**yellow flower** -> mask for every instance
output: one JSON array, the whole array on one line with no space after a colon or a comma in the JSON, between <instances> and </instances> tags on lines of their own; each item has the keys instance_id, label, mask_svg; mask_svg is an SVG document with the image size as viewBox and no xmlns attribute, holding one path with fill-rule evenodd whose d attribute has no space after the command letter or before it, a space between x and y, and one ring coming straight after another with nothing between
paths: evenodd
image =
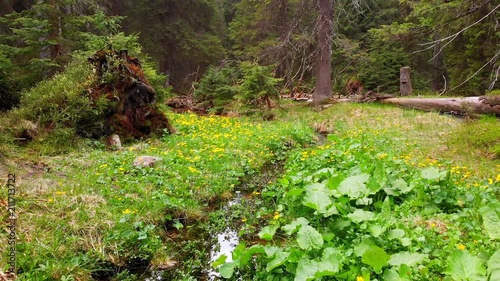
<instances>
[{"instance_id":1,"label":"yellow flower","mask_svg":"<svg viewBox=\"0 0 500 281\"><path fill-rule=\"evenodd\" d=\"M191 173L194 173L199 172L196 168L189 166L188 169Z\"/></svg>"},{"instance_id":2,"label":"yellow flower","mask_svg":"<svg viewBox=\"0 0 500 281\"><path fill-rule=\"evenodd\" d=\"M500 182L500 174L497 174L496 179L497 182Z\"/></svg>"},{"instance_id":3,"label":"yellow flower","mask_svg":"<svg viewBox=\"0 0 500 281\"><path fill-rule=\"evenodd\" d=\"M63 195L67 192L61 191L56 191L55 193L58 195Z\"/></svg>"},{"instance_id":4,"label":"yellow flower","mask_svg":"<svg viewBox=\"0 0 500 281\"><path fill-rule=\"evenodd\" d=\"M493 184L493 179L492 178L488 178L488 182L490 185Z\"/></svg>"},{"instance_id":5,"label":"yellow flower","mask_svg":"<svg viewBox=\"0 0 500 281\"><path fill-rule=\"evenodd\" d=\"M462 244L458 244L460 245L457 245L457 247L459 250L463 250L467 247L466 246Z\"/></svg>"},{"instance_id":6,"label":"yellow flower","mask_svg":"<svg viewBox=\"0 0 500 281\"><path fill-rule=\"evenodd\" d=\"M365 279L361 276L357 276L356 281L364 281Z\"/></svg>"},{"instance_id":7,"label":"yellow flower","mask_svg":"<svg viewBox=\"0 0 500 281\"><path fill-rule=\"evenodd\" d=\"M49 198L48 201L49 203L53 203L55 201L51 198Z\"/></svg>"},{"instance_id":8,"label":"yellow flower","mask_svg":"<svg viewBox=\"0 0 500 281\"><path fill-rule=\"evenodd\" d=\"M252 195L256 196L261 194L259 193L261 192L255 191L253 193L252 191Z\"/></svg>"},{"instance_id":9,"label":"yellow flower","mask_svg":"<svg viewBox=\"0 0 500 281\"><path fill-rule=\"evenodd\" d=\"M247 218L243 218L242 217L241 222L246 222L247 220Z\"/></svg>"},{"instance_id":10,"label":"yellow flower","mask_svg":"<svg viewBox=\"0 0 500 281\"><path fill-rule=\"evenodd\" d=\"M104 168L108 166L108 164L103 164L98 167L100 168Z\"/></svg>"},{"instance_id":11,"label":"yellow flower","mask_svg":"<svg viewBox=\"0 0 500 281\"><path fill-rule=\"evenodd\" d=\"M279 212L275 212L274 215L273 219L276 220L280 218L281 216Z\"/></svg>"},{"instance_id":12,"label":"yellow flower","mask_svg":"<svg viewBox=\"0 0 500 281\"><path fill-rule=\"evenodd\" d=\"M431 227L436 227L436 225L437 224L433 223L432 222Z\"/></svg>"},{"instance_id":13,"label":"yellow flower","mask_svg":"<svg viewBox=\"0 0 500 281\"><path fill-rule=\"evenodd\" d=\"M129 209L125 209L125 210L121 212L124 214L132 214L136 212Z\"/></svg>"}]
</instances>

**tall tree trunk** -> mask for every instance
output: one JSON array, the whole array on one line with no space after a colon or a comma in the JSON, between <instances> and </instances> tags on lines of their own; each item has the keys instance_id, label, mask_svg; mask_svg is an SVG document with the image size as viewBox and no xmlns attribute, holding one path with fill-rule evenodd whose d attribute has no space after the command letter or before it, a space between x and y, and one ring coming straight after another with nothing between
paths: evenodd
<instances>
[{"instance_id":1,"label":"tall tree trunk","mask_svg":"<svg viewBox=\"0 0 500 281\"><path fill-rule=\"evenodd\" d=\"M10 2L11 1L5 0L0 0L0 16L3 16L10 13L14 12L14 10Z\"/></svg>"},{"instance_id":2,"label":"tall tree trunk","mask_svg":"<svg viewBox=\"0 0 500 281\"><path fill-rule=\"evenodd\" d=\"M331 96L331 60L332 42L331 38L332 34L332 5L330 0L318 0L319 8L319 15L318 44L319 52L316 69L316 80L315 91L313 95L313 100L314 104L319 104Z\"/></svg>"},{"instance_id":3,"label":"tall tree trunk","mask_svg":"<svg viewBox=\"0 0 500 281\"><path fill-rule=\"evenodd\" d=\"M62 33L62 25L61 12L59 4L57 0L51 0L50 3L53 8L53 14L50 15L50 32L49 37L51 41L58 42L50 47L50 55L52 60L57 60L59 56L63 54L63 47L61 43Z\"/></svg>"}]
</instances>

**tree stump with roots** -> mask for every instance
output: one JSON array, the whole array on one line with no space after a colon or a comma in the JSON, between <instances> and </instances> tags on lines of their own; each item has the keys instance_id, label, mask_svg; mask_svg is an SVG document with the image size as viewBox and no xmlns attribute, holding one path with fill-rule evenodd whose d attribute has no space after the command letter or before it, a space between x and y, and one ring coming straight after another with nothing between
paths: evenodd
<instances>
[{"instance_id":1,"label":"tree stump with roots","mask_svg":"<svg viewBox=\"0 0 500 281\"><path fill-rule=\"evenodd\" d=\"M119 135L123 139L139 139L147 137L153 134L162 134L165 130L169 133L174 133L175 130L163 112L157 109L155 105L156 97L156 93L145 77L138 59L129 56L127 50L116 51L111 48L101 50L88 59L93 66L96 74L96 81L94 86L88 90L91 101L96 107L103 99L106 104L105 109L103 126L99 128L94 127L89 134L95 137L109 136L115 134Z\"/></svg>"}]
</instances>

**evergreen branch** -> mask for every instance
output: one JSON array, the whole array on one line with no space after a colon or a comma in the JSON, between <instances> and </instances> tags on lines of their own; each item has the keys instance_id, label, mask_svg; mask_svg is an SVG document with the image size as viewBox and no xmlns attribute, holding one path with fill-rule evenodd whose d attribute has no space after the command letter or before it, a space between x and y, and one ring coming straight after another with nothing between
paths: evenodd
<instances>
[{"instance_id":1,"label":"evergreen branch","mask_svg":"<svg viewBox=\"0 0 500 281\"><path fill-rule=\"evenodd\" d=\"M481 22L489 16L499 8L500 8L500 4L494 8L487 14L477 21L472 24L453 34L444 38L425 43L419 44L421 46L431 45L435 45L437 43L443 42L450 39L453 40L460 34L464 32L470 28L476 25Z\"/></svg>"}]
</instances>

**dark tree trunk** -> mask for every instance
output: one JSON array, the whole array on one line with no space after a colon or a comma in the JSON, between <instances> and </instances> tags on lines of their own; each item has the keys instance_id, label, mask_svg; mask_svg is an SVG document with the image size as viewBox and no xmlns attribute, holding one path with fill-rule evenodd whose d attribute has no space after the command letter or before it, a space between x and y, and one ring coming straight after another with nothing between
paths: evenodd
<instances>
[{"instance_id":1,"label":"dark tree trunk","mask_svg":"<svg viewBox=\"0 0 500 281\"><path fill-rule=\"evenodd\" d=\"M400 92L401 96L408 96L412 94L413 88L412 90L411 77L411 71L410 67L402 67L400 70Z\"/></svg>"},{"instance_id":2,"label":"dark tree trunk","mask_svg":"<svg viewBox=\"0 0 500 281\"><path fill-rule=\"evenodd\" d=\"M331 38L332 34L332 6L330 0L318 0L320 18L319 16L318 43L319 53L316 68L316 81L315 90L313 97L314 104L319 104L331 96L331 54L332 42Z\"/></svg>"},{"instance_id":3,"label":"dark tree trunk","mask_svg":"<svg viewBox=\"0 0 500 281\"><path fill-rule=\"evenodd\" d=\"M8 0L0 0L0 16L3 16L10 13L14 12L14 10L11 4Z\"/></svg>"},{"instance_id":4,"label":"dark tree trunk","mask_svg":"<svg viewBox=\"0 0 500 281\"><path fill-rule=\"evenodd\" d=\"M58 43L51 45L50 50L50 58L57 61L58 57L63 54L63 46L60 44L62 36L62 21L60 13L60 8L59 4L57 0L51 0L51 4L53 8L53 13L50 17L50 21L51 27L49 36L51 41Z\"/></svg>"}]
</instances>

